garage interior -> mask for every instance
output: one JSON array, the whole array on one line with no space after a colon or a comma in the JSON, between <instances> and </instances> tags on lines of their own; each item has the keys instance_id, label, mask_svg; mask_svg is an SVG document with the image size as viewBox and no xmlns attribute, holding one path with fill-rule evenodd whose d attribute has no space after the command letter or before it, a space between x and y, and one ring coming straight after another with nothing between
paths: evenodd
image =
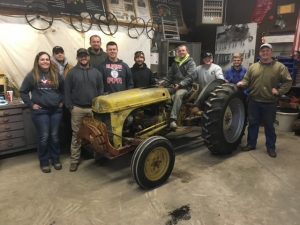
<instances>
[{"instance_id":1,"label":"garage interior","mask_svg":"<svg viewBox=\"0 0 300 225\"><path fill-rule=\"evenodd\" d=\"M62 19L55 19L51 27L42 31L36 30L26 22L24 14L28 1L16 1L0 0L0 26L2 30L0 40L0 91L3 95L3 99L8 99L6 92L12 90L14 94L13 99L6 105L0 105L0 224L7 225L162 225L242 225L246 224L269 225L300 225L300 175L299 129L300 89L300 62L294 59L294 52L300 49L299 43L300 37L300 2L296 0L247 0L243 2L236 0L149 0L147 4L148 10L154 19L157 8L152 7L162 4L172 9L180 9L180 15L175 15L179 36L173 33L166 37L163 28L147 35L147 29L136 33L129 29L130 21L119 21L119 27L115 34L107 35L94 24L89 31L78 32ZM162 77L168 72L175 47L181 44L188 45L192 56L199 66L201 52L210 50L215 56L215 61L224 69L229 66L232 52L227 50L234 45L223 45L222 36L231 28L250 30L244 40L236 41L249 66L258 60L259 45L270 42L273 46L273 55L288 67L293 79L293 85L290 91L278 101L278 109L298 115L291 121L278 113L275 126L277 135L277 158L270 158L266 152L264 128L260 127L257 147L255 151L242 152L240 146L246 145L247 128L238 148L230 154L224 155L212 154L201 137L202 127L180 127L174 132L169 132L166 136L174 148L176 158L174 168L168 180L160 186L153 189L143 189L136 183L131 171L132 152L113 160L105 159L95 160L88 154L83 154L79 169L74 173L69 173L70 159L70 151L67 144L63 141L61 154L62 170L53 170L47 174L40 171L37 158L35 129L31 121L30 111L20 100L18 89L28 71L32 68L32 63L37 52L43 50L51 52L53 45L64 45L69 59L74 65L76 50L80 47L89 48L89 35L100 34L104 46L109 41L116 41L120 47L120 57L131 67L133 63L133 55L136 50L144 50L147 64L158 77ZM6 135L7 129L7 118L14 124L13 130L24 133L15 140ZM221 3L221 8L217 5L211 6L218 14L210 20L205 19L205 13L211 13L204 6L206 2ZM113 2L109 0L93 1L101 3L106 10L113 11ZM8 118L6 109L13 113ZM63 130L60 139L65 140ZM61 36L65 29L65 39ZM178 21L182 16L183 24ZM137 26L136 30L141 31L141 27Z\"/></svg>"}]
</instances>

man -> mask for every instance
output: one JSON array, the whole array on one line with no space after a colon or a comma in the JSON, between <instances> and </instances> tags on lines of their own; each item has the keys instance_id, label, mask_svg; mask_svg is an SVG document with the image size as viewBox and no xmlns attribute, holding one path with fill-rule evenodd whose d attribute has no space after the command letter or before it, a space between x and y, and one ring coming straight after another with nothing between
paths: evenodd
<instances>
[{"instance_id":1,"label":"man","mask_svg":"<svg viewBox=\"0 0 300 225\"><path fill-rule=\"evenodd\" d=\"M104 87L104 91L107 93L111 93L125 90L133 88L133 84L132 75L131 71L127 64L125 63L117 57L118 53L118 47L116 43L111 41L107 43L106 48L106 52L107 50L108 57L100 67L98 67L99 71L103 74Z\"/></svg>"},{"instance_id":2,"label":"man","mask_svg":"<svg viewBox=\"0 0 300 225\"><path fill-rule=\"evenodd\" d=\"M73 67L70 63L69 65L67 58L65 56L64 49L60 46L55 46L52 51L52 61L57 67L60 75L61 75L65 80L68 73ZM59 139L63 141L61 141L61 145L65 147L69 147L71 142L72 135L71 120L71 115L69 110L64 106L63 109L63 119L62 126L60 134L63 137Z\"/></svg>"},{"instance_id":3,"label":"man","mask_svg":"<svg viewBox=\"0 0 300 225\"><path fill-rule=\"evenodd\" d=\"M65 83L65 104L67 108L71 111L71 122L73 133L72 132L71 151L71 160L70 171L73 172L77 170L79 163L81 151L81 142L78 136L78 132L82 122L83 117L88 116L92 116L92 99L102 94L103 94L103 78L101 73L97 69L90 66L89 61L90 59L88 50L81 48L77 52L77 65L71 70L66 78Z\"/></svg>"},{"instance_id":4,"label":"man","mask_svg":"<svg viewBox=\"0 0 300 225\"><path fill-rule=\"evenodd\" d=\"M141 51L137 51L136 53L135 51L134 57L135 63L131 69L132 74L133 78L134 88L147 87L151 86L151 85L155 84L152 71L149 69L145 63L145 56L143 52Z\"/></svg>"},{"instance_id":5,"label":"man","mask_svg":"<svg viewBox=\"0 0 300 225\"><path fill-rule=\"evenodd\" d=\"M207 84L216 79L224 79L223 72L220 66L213 63L213 54L209 52L203 52L201 57L202 59L202 65L201 65L197 67L193 76L194 76L194 82L199 84L201 89L203 89Z\"/></svg>"},{"instance_id":6,"label":"man","mask_svg":"<svg viewBox=\"0 0 300 225\"><path fill-rule=\"evenodd\" d=\"M107 58L107 54L103 50L101 47L101 40L100 36L96 35L92 35L90 38L90 46L92 46L88 48L88 50L90 57L90 65L96 68L100 66L105 60Z\"/></svg>"},{"instance_id":7,"label":"man","mask_svg":"<svg viewBox=\"0 0 300 225\"><path fill-rule=\"evenodd\" d=\"M293 54L294 61L295 59L296 73L294 77L294 82L295 82L294 84L299 87L300 85L300 51L295 51L294 56Z\"/></svg>"},{"instance_id":8,"label":"man","mask_svg":"<svg viewBox=\"0 0 300 225\"><path fill-rule=\"evenodd\" d=\"M246 68L242 66L243 58L241 54L239 53L234 53L232 59L233 64L231 68L225 71L225 79L230 83L236 84L243 79L247 71L247 69Z\"/></svg>"},{"instance_id":9,"label":"man","mask_svg":"<svg viewBox=\"0 0 300 225\"><path fill-rule=\"evenodd\" d=\"M57 66L59 73L62 77L66 78L66 76L70 70L73 66L72 65L68 63L66 56L65 58L64 49L60 46L55 46L52 51L53 56L52 58L52 62Z\"/></svg>"},{"instance_id":10,"label":"man","mask_svg":"<svg viewBox=\"0 0 300 225\"><path fill-rule=\"evenodd\" d=\"M187 46L183 45L177 46L176 53L177 55L167 76L168 81L173 83L174 85L175 94L172 96L173 102L173 106L171 111L170 120L170 128L175 129L177 128L177 118L179 114L182 103L183 98L188 92L191 88L193 78L192 76L195 70L196 66L195 62L190 56L188 52Z\"/></svg>"},{"instance_id":11,"label":"man","mask_svg":"<svg viewBox=\"0 0 300 225\"><path fill-rule=\"evenodd\" d=\"M261 45L259 51L260 61L250 66L249 70L243 80L237 83L238 87L249 87L248 120L249 121L248 130L247 145L241 149L247 151L256 149L257 140L260 122L263 122L265 131L267 152L270 157L276 157L277 155L275 150L276 136L274 125L276 114L276 103L279 96L288 92L292 84L292 80L287 68L281 63L272 59L272 48L271 44L266 43Z\"/></svg>"}]
</instances>

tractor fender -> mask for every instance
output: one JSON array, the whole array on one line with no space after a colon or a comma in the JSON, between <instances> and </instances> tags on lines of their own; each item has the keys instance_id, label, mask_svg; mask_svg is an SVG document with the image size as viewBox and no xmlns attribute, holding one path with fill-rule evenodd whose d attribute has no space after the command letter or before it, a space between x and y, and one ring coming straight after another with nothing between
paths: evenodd
<instances>
[{"instance_id":1,"label":"tractor fender","mask_svg":"<svg viewBox=\"0 0 300 225\"><path fill-rule=\"evenodd\" d=\"M207 84L201 91L198 97L195 102L195 105L201 108L202 108L201 105L202 107L204 103L208 98L213 90L215 90L216 87L221 85L225 83L226 83L226 81L222 79L216 79Z\"/></svg>"}]
</instances>

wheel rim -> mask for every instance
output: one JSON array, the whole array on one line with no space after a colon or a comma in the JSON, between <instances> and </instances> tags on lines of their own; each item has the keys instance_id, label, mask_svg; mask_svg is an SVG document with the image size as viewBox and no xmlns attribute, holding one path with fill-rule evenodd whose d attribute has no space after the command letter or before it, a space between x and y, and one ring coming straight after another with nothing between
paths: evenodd
<instances>
[{"instance_id":1,"label":"wheel rim","mask_svg":"<svg viewBox=\"0 0 300 225\"><path fill-rule=\"evenodd\" d=\"M168 167L170 163L170 157L167 149L163 147L158 147L154 149L147 155L145 162L144 172L147 179L151 181L156 181L163 177L167 171Z\"/></svg>"},{"instance_id":2,"label":"wheel rim","mask_svg":"<svg viewBox=\"0 0 300 225\"><path fill-rule=\"evenodd\" d=\"M244 105L242 100L238 98L233 98L230 102L226 108L226 109L224 113L223 124L223 133L225 138L227 142L232 143L236 142L239 138L243 129L245 118L245 114Z\"/></svg>"}]
</instances>

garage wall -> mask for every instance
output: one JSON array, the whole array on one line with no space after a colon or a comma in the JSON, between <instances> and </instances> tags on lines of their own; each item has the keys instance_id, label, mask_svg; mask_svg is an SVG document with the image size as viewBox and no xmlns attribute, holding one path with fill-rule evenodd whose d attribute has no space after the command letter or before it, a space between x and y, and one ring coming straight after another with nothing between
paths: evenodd
<instances>
[{"instance_id":1,"label":"garage wall","mask_svg":"<svg viewBox=\"0 0 300 225\"><path fill-rule=\"evenodd\" d=\"M51 28L45 31L38 31L29 26L26 22L24 16L0 16L0 28L1 32L0 39L0 71L6 75L14 83L19 87L21 84L25 75L32 69L35 56L39 51L45 51L52 54L52 48L56 45L61 45L65 50L66 55L70 63L76 64L76 53L77 49L82 47L89 48L89 37L94 34L98 34L102 39L102 45L105 51L105 46L108 41L115 41L119 47L119 58L126 62L130 66L132 66L134 62L133 58L134 52L140 50L144 51L146 59L146 63L150 65L150 39L147 38L145 32L137 39L130 38L127 34L127 28L123 27L119 27L117 33L113 36L106 36L95 26L88 32L82 34L74 30L69 24L62 20L55 20Z\"/></svg>"}]
</instances>

